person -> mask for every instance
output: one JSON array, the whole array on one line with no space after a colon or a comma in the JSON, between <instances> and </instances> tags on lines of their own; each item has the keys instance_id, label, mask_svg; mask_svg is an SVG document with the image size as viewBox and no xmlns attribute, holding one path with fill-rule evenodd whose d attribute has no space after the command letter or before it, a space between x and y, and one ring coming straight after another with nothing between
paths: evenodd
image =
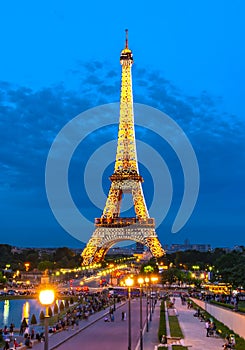
<instances>
[{"instance_id":1,"label":"person","mask_svg":"<svg viewBox=\"0 0 245 350\"><path fill-rule=\"evenodd\" d=\"M162 335L161 340L162 345L163 344L167 344L167 339L166 335Z\"/></svg>"},{"instance_id":2,"label":"person","mask_svg":"<svg viewBox=\"0 0 245 350\"><path fill-rule=\"evenodd\" d=\"M224 349L235 349L235 337L232 333L229 337L228 334L225 339L225 344L223 346Z\"/></svg>"},{"instance_id":3,"label":"person","mask_svg":"<svg viewBox=\"0 0 245 350\"><path fill-rule=\"evenodd\" d=\"M24 345L28 348L32 348L32 343L30 339L30 336L28 336L25 341Z\"/></svg>"},{"instance_id":4,"label":"person","mask_svg":"<svg viewBox=\"0 0 245 350\"><path fill-rule=\"evenodd\" d=\"M8 330L6 325L5 324L3 331L4 335L7 335L8 334Z\"/></svg>"},{"instance_id":5,"label":"person","mask_svg":"<svg viewBox=\"0 0 245 350\"><path fill-rule=\"evenodd\" d=\"M35 333L34 329L32 327L31 332L31 339L34 339Z\"/></svg>"},{"instance_id":6,"label":"person","mask_svg":"<svg viewBox=\"0 0 245 350\"><path fill-rule=\"evenodd\" d=\"M14 333L14 325L15 324L11 323L9 329L10 340L12 340Z\"/></svg>"},{"instance_id":7,"label":"person","mask_svg":"<svg viewBox=\"0 0 245 350\"><path fill-rule=\"evenodd\" d=\"M122 317L121 319L123 322L124 318L124 311L122 311Z\"/></svg>"},{"instance_id":8,"label":"person","mask_svg":"<svg viewBox=\"0 0 245 350\"><path fill-rule=\"evenodd\" d=\"M216 325L214 321L212 321L211 323L210 321L209 331L209 335L216 335Z\"/></svg>"},{"instance_id":9,"label":"person","mask_svg":"<svg viewBox=\"0 0 245 350\"><path fill-rule=\"evenodd\" d=\"M15 337L14 341L13 346L14 344L14 349L15 349L20 346L17 341Z\"/></svg>"},{"instance_id":10,"label":"person","mask_svg":"<svg viewBox=\"0 0 245 350\"><path fill-rule=\"evenodd\" d=\"M208 320L206 320L205 325L206 333L206 337L209 337L210 325L210 321Z\"/></svg>"}]
</instances>

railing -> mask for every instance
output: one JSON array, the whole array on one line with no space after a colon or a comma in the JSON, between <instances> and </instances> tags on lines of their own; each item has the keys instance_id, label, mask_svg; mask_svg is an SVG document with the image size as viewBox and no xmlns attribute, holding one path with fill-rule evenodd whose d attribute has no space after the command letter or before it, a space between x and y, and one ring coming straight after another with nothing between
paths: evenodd
<instances>
[{"instance_id":1,"label":"railing","mask_svg":"<svg viewBox=\"0 0 245 350\"><path fill-rule=\"evenodd\" d=\"M140 219L138 218L124 218L119 217L115 218L96 218L95 221L95 225L98 227L125 227L133 225L141 227L155 227L155 222L153 218Z\"/></svg>"}]
</instances>

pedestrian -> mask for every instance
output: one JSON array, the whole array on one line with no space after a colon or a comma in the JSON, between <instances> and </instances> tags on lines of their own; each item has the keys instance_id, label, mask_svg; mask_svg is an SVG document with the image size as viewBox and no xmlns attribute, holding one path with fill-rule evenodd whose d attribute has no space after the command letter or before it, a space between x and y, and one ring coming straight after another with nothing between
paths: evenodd
<instances>
[{"instance_id":1,"label":"pedestrian","mask_svg":"<svg viewBox=\"0 0 245 350\"><path fill-rule=\"evenodd\" d=\"M15 349L20 346L17 341L15 337L14 341L13 346L14 344L14 349Z\"/></svg>"},{"instance_id":2,"label":"pedestrian","mask_svg":"<svg viewBox=\"0 0 245 350\"><path fill-rule=\"evenodd\" d=\"M163 344L167 344L167 339L166 335L162 335L161 340L162 345Z\"/></svg>"},{"instance_id":3,"label":"pedestrian","mask_svg":"<svg viewBox=\"0 0 245 350\"><path fill-rule=\"evenodd\" d=\"M124 318L124 311L122 311L122 317L121 319L123 322Z\"/></svg>"},{"instance_id":4,"label":"pedestrian","mask_svg":"<svg viewBox=\"0 0 245 350\"><path fill-rule=\"evenodd\" d=\"M24 345L28 348L32 348L32 343L30 337L31 336L28 336L25 341Z\"/></svg>"},{"instance_id":5,"label":"pedestrian","mask_svg":"<svg viewBox=\"0 0 245 350\"><path fill-rule=\"evenodd\" d=\"M9 329L10 340L12 341L12 340L14 333L14 325L15 324L11 323Z\"/></svg>"},{"instance_id":6,"label":"pedestrian","mask_svg":"<svg viewBox=\"0 0 245 350\"><path fill-rule=\"evenodd\" d=\"M31 330L31 334L30 335L32 340L33 340L35 336L35 332L33 328Z\"/></svg>"},{"instance_id":7,"label":"pedestrian","mask_svg":"<svg viewBox=\"0 0 245 350\"><path fill-rule=\"evenodd\" d=\"M210 325L210 321L208 320L207 319L205 323L206 333L206 337L209 337Z\"/></svg>"}]
</instances>

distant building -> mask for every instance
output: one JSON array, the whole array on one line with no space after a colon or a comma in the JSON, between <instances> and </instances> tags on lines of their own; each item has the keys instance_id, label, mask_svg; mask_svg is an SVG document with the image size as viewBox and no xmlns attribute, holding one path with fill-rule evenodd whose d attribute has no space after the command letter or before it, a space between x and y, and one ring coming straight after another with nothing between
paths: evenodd
<instances>
[{"instance_id":1,"label":"distant building","mask_svg":"<svg viewBox=\"0 0 245 350\"><path fill-rule=\"evenodd\" d=\"M189 240L186 239L184 243L185 244L176 244L166 245L163 247L167 253L174 253L178 251L194 250L202 252L206 252L211 251L211 245L209 244L191 244Z\"/></svg>"}]
</instances>

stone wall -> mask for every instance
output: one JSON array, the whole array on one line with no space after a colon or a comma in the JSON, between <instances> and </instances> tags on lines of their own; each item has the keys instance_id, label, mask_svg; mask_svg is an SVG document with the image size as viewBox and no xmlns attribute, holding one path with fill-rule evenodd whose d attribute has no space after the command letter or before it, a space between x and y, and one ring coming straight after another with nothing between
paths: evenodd
<instances>
[{"instance_id":1,"label":"stone wall","mask_svg":"<svg viewBox=\"0 0 245 350\"><path fill-rule=\"evenodd\" d=\"M193 299L193 303L194 302L199 306L210 314L215 318L224 324L230 329L245 339L245 314L241 314L225 308L208 303L197 299Z\"/></svg>"}]
</instances>

